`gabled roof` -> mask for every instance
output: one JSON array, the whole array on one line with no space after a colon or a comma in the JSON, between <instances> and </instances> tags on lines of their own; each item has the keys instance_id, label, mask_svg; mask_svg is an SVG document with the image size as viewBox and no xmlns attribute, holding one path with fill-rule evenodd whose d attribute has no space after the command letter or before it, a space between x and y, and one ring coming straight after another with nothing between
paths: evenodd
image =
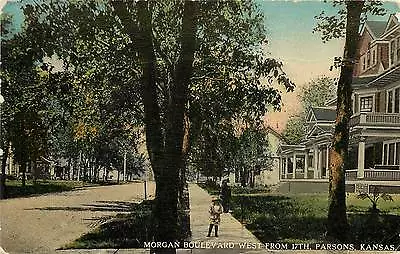
<instances>
[{"instance_id":1,"label":"gabled roof","mask_svg":"<svg viewBox=\"0 0 400 254\"><path fill-rule=\"evenodd\" d=\"M334 129L332 124L328 125L320 125L316 124L311 128L307 134L307 138L319 136L325 134L332 134L333 130Z\"/></svg>"},{"instance_id":2,"label":"gabled roof","mask_svg":"<svg viewBox=\"0 0 400 254\"><path fill-rule=\"evenodd\" d=\"M400 80L400 64L398 64L390 70L380 75L368 83L368 87L384 86Z\"/></svg>"},{"instance_id":3,"label":"gabled roof","mask_svg":"<svg viewBox=\"0 0 400 254\"><path fill-rule=\"evenodd\" d=\"M373 75L373 76L355 77L353 77L351 86L352 86L353 89L360 89L358 88L366 87L369 82L370 84L370 82L378 77L378 75Z\"/></svg>"},{"instance_id":4,"label":"gabled roof","mask_svg":"<svg viewBox=\"0 0 400 254\"><path fill-rule=\"evenodd\" d=\"M328 107L314 107L312 108L311 108L310 112L308 115L307 120L311 118L310 117L314 116L316 121L327 121L332 122L330 121L335 121L336 117L336 110L332 108Z\"/></svg>"},{"instance_id":5,"label":"gabled roof","mask_svg":"<svg viewBox=\"0 0 400 254\"><path fill-rule=\"evenodd\" d=\"M368 26L369 30L370 31L372 32L372 36L375 38L379 38L385 31L386 26L387 22L385 21L367 21L365 25Z\"/></svg>"},{"instance_id":6,"label":"gabled roof","mask_svg":"<svg viewBox=\"0 0 400 254\"><path fill-rule=\"evenodd\" d=\"M391 14L387 22L385 22L385 24L384 33L388 32L395 26L399 24L399 21L397 17L395 16L397 15Z\"/></svg>"}]
</instances>

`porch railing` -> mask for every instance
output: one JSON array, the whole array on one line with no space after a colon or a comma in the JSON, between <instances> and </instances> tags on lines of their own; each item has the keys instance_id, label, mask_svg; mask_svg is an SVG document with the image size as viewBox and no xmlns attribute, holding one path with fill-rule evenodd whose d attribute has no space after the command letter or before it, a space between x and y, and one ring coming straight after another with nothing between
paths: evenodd
<instances>
[{"instance_id":1,"label":"porch railing","mask_svg":"<svg viewBox=\"0 0 400 254\"><path fill-rule=\"evenodd\" d=\"M345 175L345 179L348 180L356 180L357 178L357 170L346 170Z\"/></svg>"},{"instance_id":2,"label":"porch railing","mask_svg":"<svg viewBox=\"0 0 400 254\"><path fill-rule=\"evenodd\" d=\"M363 180L368 180L387 181L400 181L400 170L396 170L372 169L368 169L364 170L364 176ZM357 180L357 170L347 170L345 174L346 178L346 180Z\"/></svg>"},{"instance_id":3,"label":"porch railing","mask_svg":"<svg viewBox=\"0 0 400 254\"><path fill-rule=\"evenodd\" d=\"M367 180L391 180L400 181L400 170L365 170L364 173L364 179Z\"/></svg>"},{"instance_id":4,"label":"porch railing","mask_svg":"<svg viewBox=\"0 0 400 254\"><path fill-rule=\"evenodd\" d=\"M359 125L391 125L400 126L400 114L392 113L360 113L351 117L350 121L349 122L349 126L352 127Z\"/></svg>"}]
</instances>

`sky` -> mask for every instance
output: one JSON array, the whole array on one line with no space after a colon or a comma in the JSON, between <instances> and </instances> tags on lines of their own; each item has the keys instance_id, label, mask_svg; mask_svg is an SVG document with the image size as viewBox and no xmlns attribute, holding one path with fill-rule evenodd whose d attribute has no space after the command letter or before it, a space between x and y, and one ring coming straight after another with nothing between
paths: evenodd
<instances>
[{"instance_id":1,"label":"sky","mask_svg":"<svg viewBox=\"0 0 400 254\"><path fill-rule=\"evenodd\" d=\"M270 53L271 57L279 59L283 62L285 71L296 84L295 92L291 93L282 93L283 105L281 112L268 113L267 124L276 129L282 131L289 117L298 114L301 108L298 97L300 88L307 84L311 80L324 75L332 77L337 77L339 72L329 70L335 56L343 56L344 39L338 39L323 43L319 33L313 34L312 31L318 21L313 18L320 14L322 10L331 13L336 13L336 11L329 2L325 3L322 1L304 1L298 0L286 1L282 0L274 1L259 1L264 14L269 44L266 50ZM400 12L400 0L394 1L385 1L384 6L388 14ZM387 20L388 15L381 17L370 17L369 20Z\"/></svg>"},{"instance_id":2,"label":"sky","mask_svg":"<svg viewBox=\"0 0 400 254\"><path fill-rule=\"evenodd\" d=\"M329 13L335 13L335 9L328 3L318 0L266 0L264 1L258 0L260 7L264 14L268 40L266 51L271 57L281 60L284 64L284 70L296 84L295 92L291 93L282 92L283 104L281 112L275 112L269 113L266 119L267 124L276 129L281 131L284 127L289 117L299 113L300 106L298 96L301 87L307 84L310 80L324 75L334 77L338 76L338 71L330 71L329 69L335 56L341 56L343 53L343 40L336 39L323 44L319 34L313 34L312 31L316 24L314 16L319 15L323 9ZM22 0L0 0L0 8L5 12L17 13L15 20L17 26L22 23L22 14L18 6L15 2L19 2ZM400 0L394 0L390 1L385 1L384 6L389 14L400 12ZM387 20L388 15L383 17L371 17L370 20ZM23 0L25 3L33 0Z\"/></svg>"}]
</instances>

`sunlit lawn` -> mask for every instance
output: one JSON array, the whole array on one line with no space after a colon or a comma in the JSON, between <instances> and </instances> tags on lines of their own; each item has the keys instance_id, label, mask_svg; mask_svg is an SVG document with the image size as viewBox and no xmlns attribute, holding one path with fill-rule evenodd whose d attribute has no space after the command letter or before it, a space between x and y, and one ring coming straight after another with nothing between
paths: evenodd
<instances>
[{"instance_id":1,"label":"sunlit lawn","mask_svg":"<svg viewBox=\"0 0 400 254\"><path fill-rule=\"evenodd\" d=\"M13 180L6 180L6 187L7 189L6 193L8 198L23 197L32 195L36 195L50 193L66 191L70 191L80 187L89 186L94 186L94 184L90 184L79 181L74 181L52 180L39 180L35 183L31 180L26 181L26 185L27 186L23 187L21 181Z\"/></svg>"},{"instance_id":2,"label":"sunlit lawn","mask_svg":"<svg viewBox=\"0 0 400 254\"><path fill-rule=\"evenodd\" d=\"M233 197L233 215L240 221L263 242L277 241L282 242L298 242L314 243L326 241L326 221L328 209L328 199L327 194L297 194L283 195L262 193L250 195L246 194L242 195L237 195ZM368 211L372 203L368 200L361 200L357 198L355 194L347 194L347 204L348 218L350 226L350 237L349 242L357 244L374 241L375 242L399 245L400 241L398 235L400 232L400 195L396 194L392 195L394 201L390 201L378 200L378 208L382 212L378 215L372 215Z\"/></svg>"}]
</instances>

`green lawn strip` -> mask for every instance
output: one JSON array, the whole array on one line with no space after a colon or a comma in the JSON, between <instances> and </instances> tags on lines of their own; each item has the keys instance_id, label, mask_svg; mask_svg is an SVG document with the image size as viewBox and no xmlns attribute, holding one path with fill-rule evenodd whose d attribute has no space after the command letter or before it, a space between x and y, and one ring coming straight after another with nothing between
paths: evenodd
<instances>
[{"instance_id":1,"label":"green lawn strip","mask_svg":"<svg viewBox=\"0 0 400 254\"><path fill-rule=\"evenodd\" d=\"M328 211L328 194L270 194L267 189L257 193L257 191L246 191L246 188L237 187L232 199L232 215L242 223L262 242L303 243L322 243L327 242L325 237L326 231L326 223ZM393 201L387 201L379 200L378 203L379 214L372 214L368 212L372 203L368 200L359 200L354 193L348 193L346 199L350 235L349 243L356 244L367 243L392 244L396 246L400 246L400 194L392 194ZM212 193L216 191L208 186L206 187L200 186Z\"/></svg>"},{"instance_id":2,"label":"green lawn strip","mask_svg":"<svg viewBox=\"0 0 400 254\"><path fill-rule=\"evenodd\" d=\"M328 201L327 195L323 194L270 195L265 194L259 195L242 195L233 196L233 216L244 224L260 241L265 242L306 243L318 243L325 242L326 224ZM400 219L398 207L400 203L400 195L393 195L394 202L383 202L377 204L382 213L373 215L367 212L371 204L367 201L358 200L353 193L347 196L347 205L352 209L348 214L350 229L350 237L349 242L355 244L375 242L386 244L400 244L398 236L400 232Z\"/></svg>"},{"instance_id":3,"label":"green lawn strip","mask_svg":"<svg viewBox=\"0 0 400 254\"><path fill-rule=\"evenodd\" d=\"M115 248L119 249L130 248L144 248L144 242L151 242L154 238L154 223L152 217L151 211L154 200L147 200L133 206L129 214L118 214L113 218L100 225L90 232L83 235L71 243L60 249L96 249ZM178 219L178 228L182 229L183 214L178 212L180 217ZM181 242L189 236L182 235L185 233L180 231L181 234L179 238Z\"/></svg>"},{"instance_id":4,"label":"green lawn strip","mask_svg":"<svg viewBox=\"0 0 400 254\"><path fill-rule=\"evenodd\" d=\"M107 248L142 248L145 241L150 241L152 238L153 232L151 220L151 206L153 201L145 201L132 207L132 211L128 214L118 214L113 218L102 224L92 231L83 235L71 243L61 249L92 249L96 248L100 249Z\"/></svg>"},{"instance_id":5,"label":"green lawn strip","mask_svg":"<svg viewBox=\"0 0 400 254\"><path fill-rule=\"evenodd\" d=\"M25 197L33 195L37 195L57 192L70 191L78 188L94 186L99 186L99 184L84 183L80 181L74 181L52 180L37 180L35 183L31 180L26 181L25 187L22 186L21 181L13 180L7 180L6 184L7 196L8 198Z\"/></svg>"}]
</instances>

